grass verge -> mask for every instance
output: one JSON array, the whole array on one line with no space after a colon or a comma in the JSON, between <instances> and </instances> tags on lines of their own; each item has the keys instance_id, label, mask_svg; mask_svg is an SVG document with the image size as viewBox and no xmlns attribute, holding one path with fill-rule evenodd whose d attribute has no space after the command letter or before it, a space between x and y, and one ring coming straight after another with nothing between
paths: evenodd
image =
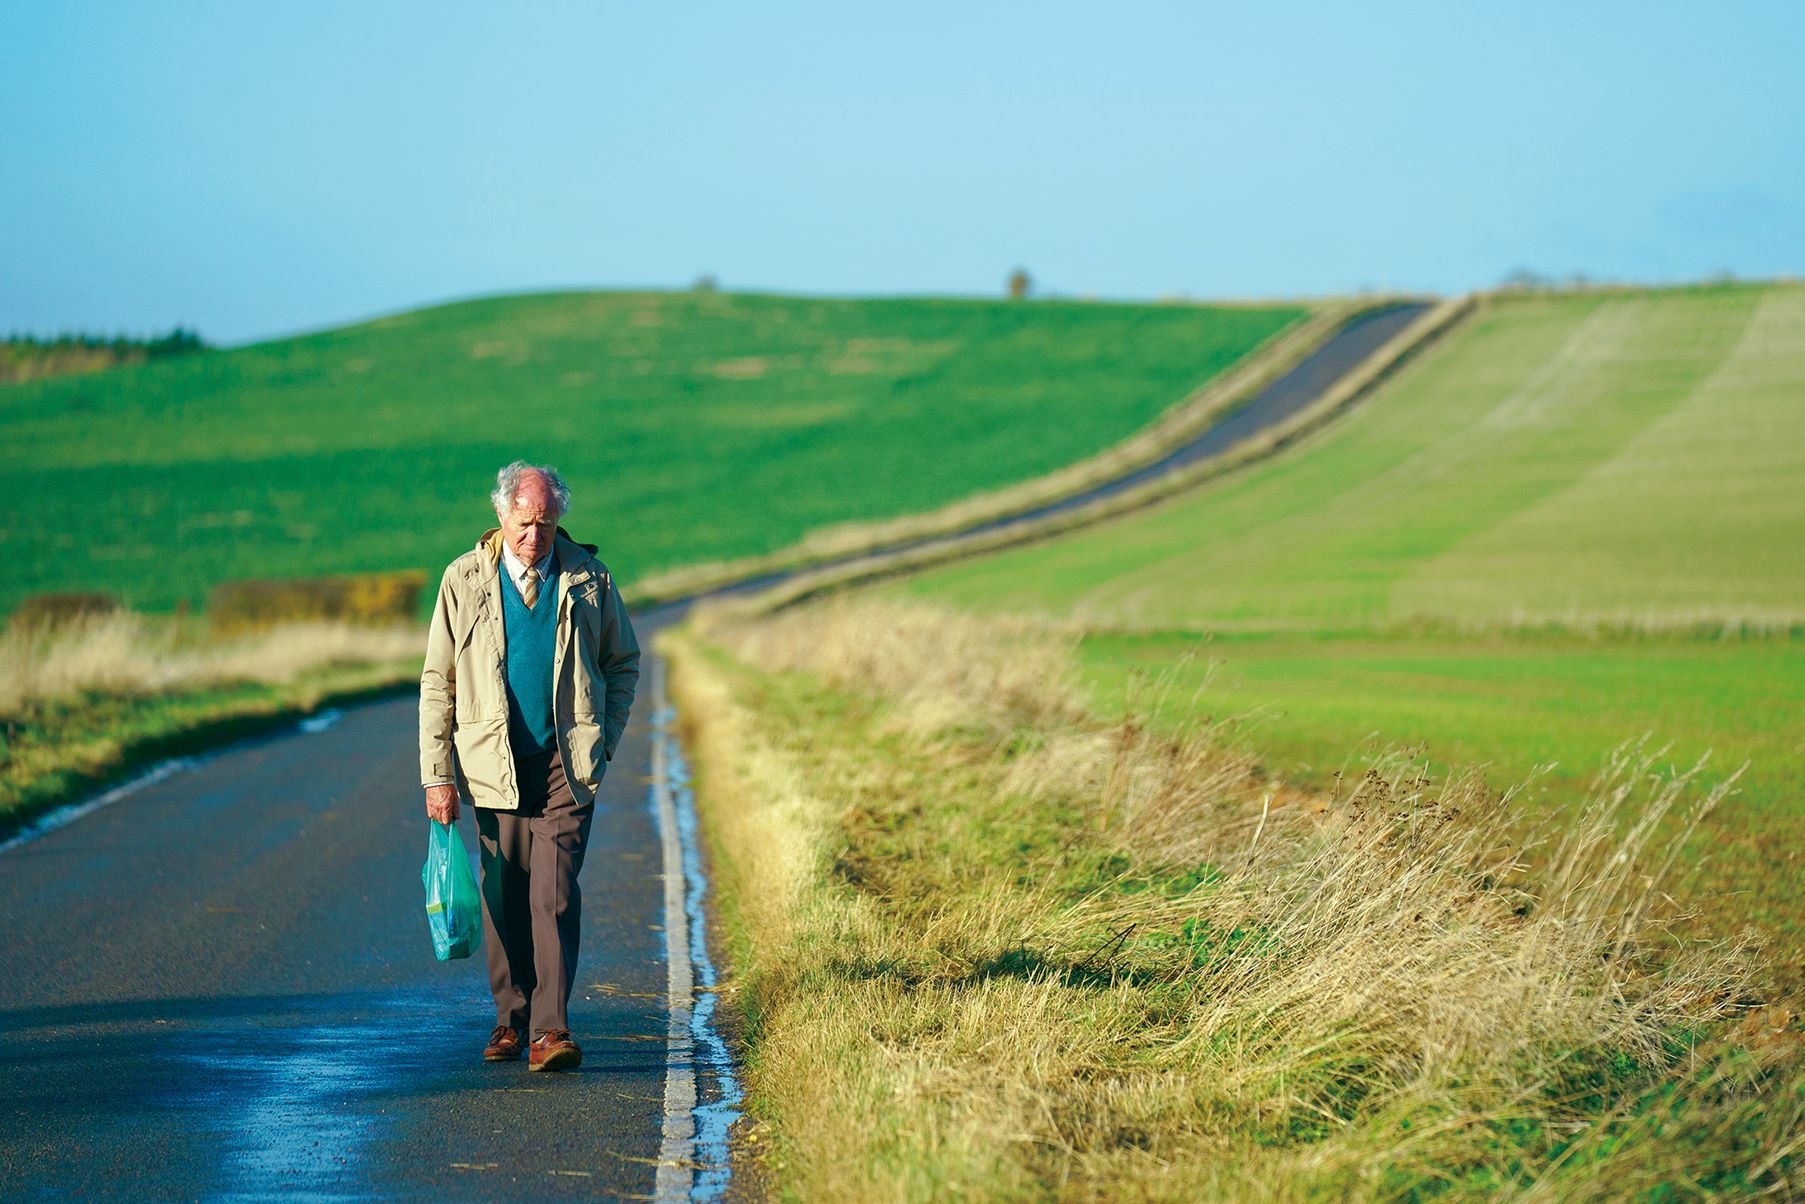
<instances>
[{"instance_id":1,"label":"grass verge","mask_svg":"<svg viewBox=\"0 0 1805 1204\"><path fill-rule=\"evenodd\" d=\"M180 624L115 613L50 633L8 633L0 645L0 837L47 810L117 782L150 763L277 728L317 709L406 689L418 681L420 636L410 628L364 629L338 624L293 624L226 642L189 635Z\"/></svg>"},{"instance_id":2,"label":"grass verge","mask_svg":"<svg viewBox=\"0 0 1805 1204\"><path fill-rule=\"evenodd\" d=\"M1267 633L1113 632L1092 630L1082 636L1080 656L1089 698L1107 716L1137 674L1165 673L1173 684L1156 722L1182 725L1192 701L1217 714L1243 715L1242 738L1258 747L1262 764L1295 784L1327 791L1336 777L1388 747L1409 747L1438 774L1451 765L1481 766L1493 784L1535 783L1519 793L1517 807L1526 813L1581 795L1602 757L1628 734L1645 733L1670 746L1670 764L1684 767L1708 757L1696 780L1708 789L1737 774L1730 800L1706 817L1684 854L1702 915L1714 931L1729 932L1748 922L1773 935L1772 985L1805 1000L1805 917L1797 903L1805 887L1805 847L1796 818L1805 787L1805 640L1783 635L1713 638L1692 635L1592 638L1582 632Z\"/></svg>"},{"instance_id":3,"label":"grass verge","mask_svg":"<svg viewBox=\"0 0 1805 1204\"><path fill-rule=\"evenodd\" d=\"M1626 749L1575 809L1513 843L1500 839L1512 798L1462 774L1435 788L1401 764L1379 763L1340 797L1317 796L1264 777L1216 724L1151 730L1138 709L1107 721L1088 712L1073 664L1075 633L1022 621L841 598L760 618L718 609L662 639L697 769L746 1029L752 1110L768 1130L780 1187L797 1198L1412 1198L1475 1194L1564 1199L1796 1193L1805 1092L1795 1023L1749 995L1755 948L1683 938L1669 928L1670 814L1686 829L1720 797Z\"/></svg>"}]
</instances>

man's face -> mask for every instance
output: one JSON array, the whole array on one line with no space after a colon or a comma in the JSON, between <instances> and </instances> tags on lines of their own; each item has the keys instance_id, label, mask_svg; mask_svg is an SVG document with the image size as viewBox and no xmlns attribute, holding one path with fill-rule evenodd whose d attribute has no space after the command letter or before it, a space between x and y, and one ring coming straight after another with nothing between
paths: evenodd
<instances>
[{"instance_id":1,"label":"man's face","mask_svg":"<svg viewBox=\"0 0 1805 1204\"><path fill-rule=\"evenodd\" d=\"M504 540L511 551L523 563L534 564L550 551L560 517L556 505L541 479L528 477L521 485L508 512L499 516Z\"/></svg>"}]
</instances>

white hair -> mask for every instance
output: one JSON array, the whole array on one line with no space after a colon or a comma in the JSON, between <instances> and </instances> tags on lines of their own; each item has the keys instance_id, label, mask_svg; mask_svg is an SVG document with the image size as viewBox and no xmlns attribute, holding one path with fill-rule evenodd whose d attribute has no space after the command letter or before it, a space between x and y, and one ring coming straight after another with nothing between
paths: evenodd
<instances>
[{"instance_id":1,"label":"white hair","mask_svg":"<svg viewBox=\"0 0 1805 1204\"><path fill-rule=\"evenodd\" d=\"M497 486L490 496L498 515L505 517L511 510L525 478L532 473L543 477L560 517L568 512L570 497L569 489L555 470L549 466L535 465L516 460L500 470L497 476Z\"/></svg>"}]
</instances>

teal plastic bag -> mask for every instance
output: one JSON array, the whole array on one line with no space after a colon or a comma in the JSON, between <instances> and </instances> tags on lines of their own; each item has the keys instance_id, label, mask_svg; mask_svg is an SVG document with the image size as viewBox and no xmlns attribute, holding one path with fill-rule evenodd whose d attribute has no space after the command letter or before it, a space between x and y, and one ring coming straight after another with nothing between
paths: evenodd
<instances>
[{"instance_id":1,"label":"teal plastic bag","mask_svg":"<svg viewBox=\"0 0 1805 1204\"><path fill-rule=\"evenodd\" d=\"M470 957L481 944L480 894L464 842L455 826L429 820L429 848L422 875L426 893L426 910L436 956L440 961Z\"/></svg>"}]
</instances>

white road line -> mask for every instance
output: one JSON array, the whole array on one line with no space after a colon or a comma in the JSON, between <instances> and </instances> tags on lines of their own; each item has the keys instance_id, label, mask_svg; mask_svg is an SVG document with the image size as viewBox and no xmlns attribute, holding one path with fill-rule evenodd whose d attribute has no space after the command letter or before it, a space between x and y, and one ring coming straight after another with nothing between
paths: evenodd
<instances>
[{"instance_id":1,"label":"white road line","mask_svg":"<svg viewBox=\"0 0 1805 1204\"><path fill-rule=\"evenodd\" d=\"M691 1021L694 985L685 902L686 882L677 819L670 789L666 741L670 716L665 695L663 658L654 656L652 665L654 720L652 788L663 856L664 928L667 963L668 1022L663 1130L654 1197L660 1201L687 1201L691 1197L694 1161L696 1082Z\"/></svg>"}]
</instances>

